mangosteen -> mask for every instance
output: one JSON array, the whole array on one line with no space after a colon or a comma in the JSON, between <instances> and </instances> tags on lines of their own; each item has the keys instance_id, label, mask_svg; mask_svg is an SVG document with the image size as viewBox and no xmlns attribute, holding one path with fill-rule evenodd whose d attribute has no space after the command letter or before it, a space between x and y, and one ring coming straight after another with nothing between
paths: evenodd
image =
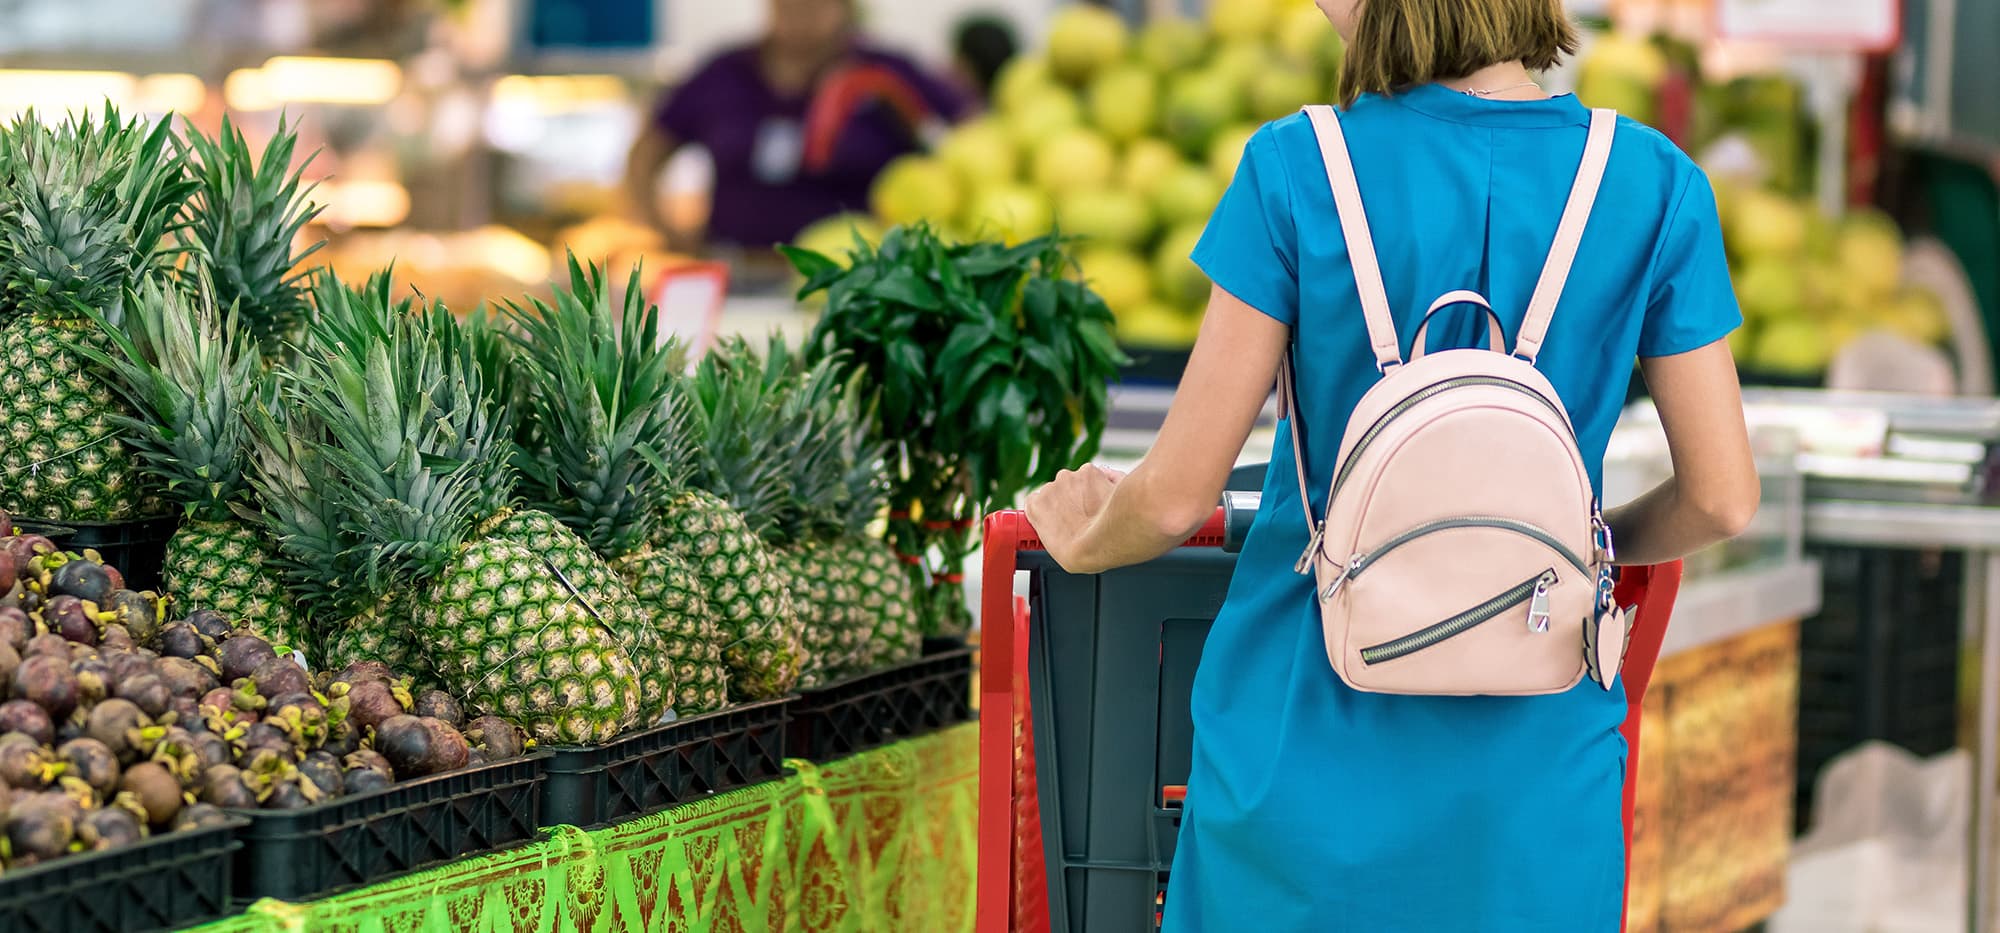
<instances>
[{"instance_id":1,"label":"mangosteen","mask_svg":"<svg viewBox=\"0 0 2000 933\"><path fill-rule=\"evenodd\" d=\"M161 678L153 674L141 674L119 682L114 693L118 698L130 700L149 716L159 718L168 712L173 695Z\"/></svg>"},{"instance_id":2,"label":"mangosteen","mask_svg":"<svg viewBox=\"0 0 2000 933\"><path fill-rule=\"evenodd\" d=\"M488 715L480 717L469 723L464 731L465 737L491 761L511 759L524 753L524 736L520 729L500 717Z\"/></svg>"},{"instance_id":3,"label":"mangosteen","mask_svg":"<svg viewBox=\"0 0 2000 933\"><path fill-rule=\"evenodd\" d=\"M24 567L33 558L39 555L57 552L53 541L47 537L39 534L30 533L0 537L0 549L5 550L15 558L18 564Z\"/></svg>"},{"instance_id":4,"label":"mangosteen","mask_svg":"<svg viewBox=\"0 0 2000 933\"><path fill-rule=\"evenodd\" d=\"M345 791L350 795L366 793L383 789L392 786L394 779L380 771L369 768L350 768L344 772L343 783Z\"/></svg>"},{"instance_id":5,"label":"mangosteen","mask_svg":"<svg viewBox=\"0 0 2000 933\"><path fill-rule=\"evenodd\" d=\"M0 704L0 733L19 733L32 739L38 744L46 745L53 744L55 736L55 726L47 711L40 706L27 700L11 700Z\"/></svg>"},{"instance_id":6,"label":"mangosteen","mask_svg":"<svg viewBox=\"0 0 2000 933\"><path fill-rule=\"evenodd\" d=\"M134 647L136 643L128 627L120 623L113 623L105 627L100 637L100 647L122 650L128 650Z\"/></svg>"},{"instance_id":7,"label":"mangosteen","mask_svg":"<svg viewBox=\"0 0 2000 933\"><path fill-rule=\"evenodd\" d=\"M38 797L16 802L9 810L6 820L6 835L11 854L16 857L27 855L39 860L48 860L58 858L67 853L74 836L75 823L66 811L42 802Z\"/></svg>"},{"instance_id":8,"label":"mangosteen","mask_svg":"<svg viewBox=\"0 0 2000 933\"><path fill-rule=\"evenodd\" d=\"M316 752L311 754L298 766L301 774L317 787L323 800L340 796L344 791L343 771L337 758L325 752Z\"/></svg>"},{"instance_id":9,"label":"mangosteen","mask_svg":"<svg viewBox=\"0 0 2000 933\"><path fill-rule=\"evenodd\" d=\"M181 657L163 657L155 664L154 673L163 681L174 696L198 699L220 686L214 674L201 664Z\"/></svg>"},{"instance_id":10,"label":"mangosteen","mask_svg":"<svg viewBox=\"0 0 2000 933\"><path fill-rule=\"evenodd\" d=\"M50 596L42 611L44 625L69 642L94 645L98 637L98 626L94 614L94 603L87 603L76 596L64 594Z\"/></svg>"},{"instance_id":11,"label":"mangosteen","mask_svg":"<svg viewBox=\"0 0 2000 933\"><path fill-rule=\"evenodd\" d=\"M12 676L22 659L20 655L12 645L0 639L0 682L11 682Z\"/></svg>"},{"instance_id":12,"label":"mangosteen","mask_svg":"<svg viewBox=\"0 0 2000 933\"><path fill-rule=\"evenodd\" d=\"M183 807L174 825L174 829L181 830L212 827L225 823L230 818L222 809L212 804L204 803L196 803Z\"/></svg>"},{"instance_id":13,"label":"mangosteen","mask_svg":"<svg viewBox=\"0 0 2000 933\"><path fill-rule=\"evenodd\" d=\"M349 720L364 728L379 728L380 724L391 718L405 714L405 709L387 682L369 680L353 684L346 698L349 703Z\"/></svg>"},{"instance_id":14,"label":"mangosteen","mask_svg":"<svg viewBox=\"0 0 2000 933\"><path fill-rule=\"evenodd\" d=\"M135 651L113 649L105 652L103 658L113 681L122 683L142 676L154 676L157 659L148 657Z\"/></svg>"},{"instance_id":15,"label":"mangosteen","mask_svg":"<svg viewBox=\"0 0 2000 933\"><path fill-rule=\"evenodd\" d=\"M245 730L241 743L246 755L257 750L266 749L278 752L289 760L295 760L300 753L297 744L289 734L268 721L258 721L249 725Z\"/></svg>"},{"instance_id":16,"label":"mangosteen","mask_svg":"<svg viewBox=\"0 0 2000 933\"><path fill-rule=\"evenodd\" d=\"M93 705L109 695L109 682L113 679L108 666L98 657L86 657L72 660L70 668L77 684L79 705L86 707Z\"/></svg>"},{"instance_id":17,"label":"mangosteen","mask_svg":"<svg viewBox=\"0 0 2000 933\"><path fill-rule=\"evenodd\" d=\"M103 606L113 589L112 582L101 563L85 559L72 559L56 568L49 582L49 588L52 594L73 596Z\"/></svg>"},{"instance_id":18,"label":"mangosteen","mask_svg":"<svg viewBox=\"0 0 2000 933\"><path fill-rule=\"evenodd\" d=\"M174 622L166 625L161 629L158 637L161 653L167 657L180 658L192 658L203 653L207 647L201 634L186 622Z\"/></svg>"},{"instance_id":19,"label":"mangosteen","mask_svg":"<svg viewBox=\"0 0 2000 933\"><path fill-rule=\"evenodd\" d=\"M288 658L272 657L259 665L251 676L257 692L264 697L273 698L289 694L310 692L310 684L305 671L295 660Z\"/></svg>"},{"instance_id":20,"label":"mangosteen","mask_svg":"<svg viewBox=\"0 0 2000 933\"><path fill-rule=\"evenodd\" d=\"M142 733L154 724L135 703L121 698L104 700L90 711L85 730L88 736L104 744L122 761L129 762L139 757L146 742Z\"/></svg>"},{"instance_id":21,"label":"mangosteen","mask_svg":"<svg viewBox=\"0 0 2000 933\"><path fill-rule=\"evenodd\" d=\"M31 637L22 653L24 658L35 656L48 656L62 659L66 662L70 657L70 642L54 632L45 632Z\"/></svg>"},{"instance_id":22,"label":"mangosteen","mask_svg":"<svg viewBox=\"0 0 2000 933\"><path fill-rule=\"evenodd\" d=\"M13 535L15 531L13 521L10 514L4 510L0 510L0 538L8 537Z\"/></svg>"},{"instance_id":23,"label":"mangosteen","mask_svg":"<svg viewBox=\"0 0 2000 933\"><path fill-rule=\"evenodd\" d=\"M76 837L90 851L101 851L135 843L144 837L144 828L134 814L123 809L115 807L90 811L77 828Z\"/></svg>"},{"instance_id":24,"label":"mangosteen","mask_svg":"<svg viewBox=\"0 0 2000 933\"><path fill-rule=\"evenodd\" d=\"M113 591L106 602L100 604L101 608L112 615L109 621L125 628L135 641L147 641L158 633L160 627L158 598L129 590L119 589Z\"/></svg>"},{"instance_id":25,"label":"mangosteen","mask_svg":"<svg viewBox=\"0 0 2000 933\"><path fill-rule=\"evenodd\" d=\"M226 681L240 680L255 673L258 666L278 656L278 652L271 647L271 643L251 634L246 633L223 641L216 653L216 659L222 663L222 679Z\"/></svg>"},{"instance_id":26,"label":"mangosteen","mask_svg":"<svg viewBox=\"0 0 2000 933\"><path fill-rule=\"evenodd\" d=\"M0 641L7 644L18 652L25 652L28 642L36 633L34 622L25 612L18 608L10 607L0 608Z\"/></svg>"},{"instance_id":27,"label":"mangosteen","mask_svg":"<svg viewBox=\"0 0 2000 933\"><path fill-rule=\"evenodd\" d=\"M81 779L100 795L109 797L117 786L121 775L117 756L109 746L93 738L83 737L68 741L57 749L57 756L68 765L66 775Z\"/></svg>"},{"instance_id":28,"label":"mangosteen","mask_svg":"<svg viewBox=\"0 0 2000 933\"><path fill-rule=\"evenodd\" d=\"M344 757L360 748L361 733L352 721L342 720L328 727L326 736L321 746L322 750L338 757Z\"/></svg>"},{"instance_id":29,"label":"mangosteen","mask_svg":"<svg viewBox=\"0 0 2000 933\"><path fill-rule=\"evenodd\" d=\"M267 707L270 713L283 715L287 709L295 709L304 715L316 715L324 717L327 711L325 706L310 692L299 691L282 694L271 699Z\"/></svg>"},{"instance_id":30,"label":"mangosteen","mask_svg":"<svg viewBox=\"0 0 2000 933\"><path fill-rule=\"evenodd\" d=\"M231 762L234 757L234 749L225 737L211 732L195 730L191 730L192 750L201 767L206 768Z\"/></svg>"},{"instance_id":31,"label":"mangosteen","mask_svg":"<svg viewBox=\"0 0 2000 933\"><path fill-rule=\"evenodd\" d=\"M10 552L0 551L0 592L8 592L12 590L19 577L20 563Z\"/></svg>"},{"instance_id":32,"label":"mangosteen","mask_svg":"<svg viewBox=\"0 0 2000 933\"><path fill-rule=\"evenodd\" d=\"M261 804L264 809L279 810L296 810L309 806L316 801L312 798L317 795L316 785L312 791L307 790L306 778L296 776L273 784L270 791Z\"/></svg>"},{"instance_id":33,"label":"mangosteen","mask_svg":"<svg viewBox=\"0 0 2000 933\"><path fill-rule=\"evenodd\" d=\"M176 722L186 723L192 726L199 724L202 718L198 705L195 700L183 697L172 697L167 710Z\"/></svg>"},{"instance_id":34,"label":"mangosteen","mask_svg":"<svg viewBox=\"0 0 2000 933\"><path fill-rule=\"evenodd\" d=\"M465 758L462 736L455 757L451 750L440 747L439 734L432 731L426 722L437 722L404 713L386 720L376 728L375 747L393 766L396 774L407 777L419 777L463 766ZM456 765L446 765L449 760L456 760Z\"/></svg>"},{"instance_id":35,"label":"mangosteen","mask_svg":"<svg viewBox=\"0 0 2000 933\"><path fill-rule=\"evenodd\" d=\"M201 800L222 807L237 809L254 809L257 805L256 795L245 782L243 772L234 765L224 764L208 768L203 774L199 795Z\"/></svg>"},{"instance_id":36,"label":"mangosteen","mask_svg":"<svg viewBox=\"0 0 2000 933\"><path fill-rule=\"evenodd\" d=\"M340 669L340 673L334 675L333 680L351 684L358 684L372 680L378 680L385 684L394 683L396 679L396 672L389 670L389 665L376 661L357 661Z\"/></svg>"},{"instance_id":37,"label":"mangosteen","mask_svg":"<svg viewBox=\"0 0 2000 933\"><path fill-rule=\"evenodd\" d=\"M411 711L414 715L438 719L456 728L464 722L464 714L457 700L443 691L434 689L425 691L416 698Z\"/></svg>"},{"instance_id":38,"label":"mangosteen","mask_svg":"<svg viewBox=\"0 0 2000 933\"><path fill-rule=\"evenodd\" d=\"M182 805L182 790L179 782L166 767L156 762L147 761L134 765L125 771L121 784L122 790L133 794L145 812L149 823L154 826L164 826L170 823Z\"/></svg>"},{"instance_id":39,"label":"mangosteen","mask_svg":"<svg viewBox=\"0 0 2000 933\"><path fill-rule=\"evenodd\" d=\"M47 786L53 778L52 757L44 746L22 737L19 741L0 741L0 783L22 790L38 790Z\"/></svg>"},{"instance_id":40,"label":"mangosteen","mask_svg":"<svg viewBox=\"0 0 2000 933\"><path fill-rule=\"evenodd\" d=\"M236 628L229 624L229 617L213 609L201 608L188 613L181 621L194 626L194 630L217 641L221 641L236 634Z\"/></svg>"},{"instance_id":41,"label":"mangosteen","mask_svg":"<svg viewBox=\"0 0 2000 933\"><path fill-rule=\"evenodd\" d=\"M78 700L78 686L66 660L45 655L39 655L24 660L16 669L12 682L13 697L31 701L42 707L54 721L66 717L76 708Z\"/></svg>"}]
</instances>

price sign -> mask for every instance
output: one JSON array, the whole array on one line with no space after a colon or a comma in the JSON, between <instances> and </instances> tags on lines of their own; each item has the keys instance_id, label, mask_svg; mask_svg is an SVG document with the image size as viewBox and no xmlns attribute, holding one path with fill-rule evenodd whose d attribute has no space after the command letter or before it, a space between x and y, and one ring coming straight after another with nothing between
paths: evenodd
<instances>
[{"instance_id":1,"label":"price sign","mask_svg":"<svg viewBox=\"0 0 2000 933\"><path fill-rule=\"evenodd\" d=\"M654 302L660 310L661 337L679 336L688 347L691 355L698 357L714 344L727 294L730 268L724 263L690 263L665 268L651 290Z\"/></svg>"},{"instance_id":2,"label":"price sign","mask_svg":"<svg viewBox=\"0 0 2000 933\"><path fill-rule=\"evenodd\" d=\"M1885 51L1898 45L1901 33L1899 0L1719 0L1717 11L1719 32L1724 38L1769 42L1787 45L1860 51Z\"/></svg>"}]
</instances>

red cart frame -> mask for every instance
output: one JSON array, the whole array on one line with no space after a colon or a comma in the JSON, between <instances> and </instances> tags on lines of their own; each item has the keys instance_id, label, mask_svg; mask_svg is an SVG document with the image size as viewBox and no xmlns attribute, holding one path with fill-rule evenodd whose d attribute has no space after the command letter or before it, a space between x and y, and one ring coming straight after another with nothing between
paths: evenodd
<instances>
[{"instance_id":1,"label":"red cart frame","mask_svg":"<svg viewBox=\"0 0 2000 933\"><path fill-rule=\"evenodd\" d=\"M988 516L985 527L981 589L981 622L979 819L976 933L1050 933L1045 864L1029 711L1027 645L1030 629L1027 602L1014 594L1014 579L1020 552L1044 550L1023 512L1005 511ZM1623 671L1630 707L1621 731L1629 745L1623 803L1628 872L1643 698L1658 659L1683 575L1681 562L1623 569L1618 586L1618 604L1636 607L1631 642ZM1222 547L1225 538L1224 511L1220 509L1184 547Z\"/></svg>"}]
</instances>

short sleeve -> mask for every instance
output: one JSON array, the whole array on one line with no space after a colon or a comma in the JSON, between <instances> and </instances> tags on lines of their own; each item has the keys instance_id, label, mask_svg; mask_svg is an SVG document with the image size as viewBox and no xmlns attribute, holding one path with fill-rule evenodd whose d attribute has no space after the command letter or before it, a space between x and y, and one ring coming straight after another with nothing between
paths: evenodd
<instances>
[{"instance_id":1,"label":"short sleeve","mask_svg":"<svg viewBox=\"0 0 2000 933\"><path fill-rule=\"evenodd\" d=\"M655 114L654 125L667 136L685 143L700 143L704 138L706 102L717 97L716 90L721 81L722 59L717 59L700 69L666 96Z\"/></svg>"},{"instance_id":2,"label":"short sleeve","mask_svg":"<svg viewBox=\"0 0 2000 933\"><path fill-rule=\"evenodd\" d=\"M1291 188L1271 124L1252 135L1232 181L1190 257L1218 287L1289 327L1298 320L1297 233L1291 206Z\"/></svg>"},{"instance_id":3,"label":"short sleeve","mask_svg":"<svg viewBox=\"0 0 2000 933\"><path fill-rule=\"evenodd\" d=\"M1643 359L1671 356L1702 348L1726 337L1744 322L1732 284L1713 190L1704 174L1696 168L1684 184L1682 194L1667 223L1654 266L1654 282L1637 351Z\"/></svg>"}]
</instances>

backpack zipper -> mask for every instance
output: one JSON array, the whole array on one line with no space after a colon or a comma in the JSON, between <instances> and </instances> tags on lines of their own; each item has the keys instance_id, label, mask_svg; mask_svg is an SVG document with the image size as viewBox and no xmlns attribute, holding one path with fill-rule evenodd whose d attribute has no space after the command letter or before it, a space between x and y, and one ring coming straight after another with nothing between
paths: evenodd
<instances>
[{"instance_id":1,"label":"backpack zipper","mask_svg":"<svg viewBox=\"0 0 2000 933\"><path fill-rule=\"evenodd\" d=\"M1403 545L1437 532L1469 528L1489 528L1507 531L1535 539L1559 554L1582 574L1590 573L1587 563L1553 534L1533 524L1510 518L1490 516L1469 516L1434 521L1405 531L1385 541L1373 551L1353 554L1338 576L1319 594L1322 602L1330 601L1347 582L1358 577L1369 567Z\"/></svg>"},{"instance_id":2,"label":"backpack zipper","mask_svg":"<svg viewBox=\"0 0 2000 933\"><path fill-rule=\"evenodd\" d=\"M1491 376L1466 376L1435 383L1405 398L1373 423L1358 441L1336 475L1329 501L1336 497L1354 469L1365 449L1397 418L1415 406L1453 389L1472 387L1500 387L1523 394L1541 403L1561 420L1573 444L1576 442L1574 430L1560 407L1539 392L1514 380Z\"/></svg>"},{"instance_id":3,"label":"backpack zipper","mask_svg":"<svg viewBox=\"0 0 2000 933\"><path fill-rule=\"evenodd\" d=\"M1557 575L1552 568L1513 587L1478 606L1406 636L1361 650L1361 658L1365 664L1372 665L1399 659L1434 646L1481 625L1524 603L1531 603L1529 624L1532 631L1545 632L1549 621L1547 592L1557 581Z\"/></svg>"}]
</instances>

